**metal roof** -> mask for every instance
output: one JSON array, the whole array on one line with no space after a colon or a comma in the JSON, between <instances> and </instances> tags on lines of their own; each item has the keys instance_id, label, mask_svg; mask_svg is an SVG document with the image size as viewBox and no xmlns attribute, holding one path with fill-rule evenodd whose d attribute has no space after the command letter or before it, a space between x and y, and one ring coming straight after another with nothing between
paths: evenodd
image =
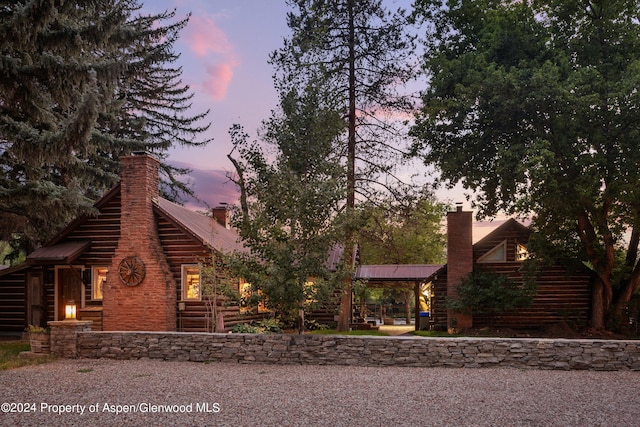
<instances>
[{"instance_id":1,"label":"metal roof","mask_svg":"<svg viewBox=\"0 0 640 427\"><path fill-rule=\"evenodd\" d=\"M90 241L71 241L50 246L42 247L36 250L27 256L27 263L31 264L56 263L70 263L90 247L91 243Z\"/></svg>"},{"instance_id":2,"label":"metal roof","mask_svg":"<svg viewBox=\"0 0 640 427\"><path fill-rule=\"evenodd\" d=\"M210 247L222 253L245 252L248 251L240 241L240 237L236 231L228 229L209 216L193 211L167 200L163 198L159 198L157 202L157 207L171 219L204 243Z\"/></svg>"},{"instance_id":3,"label":"metal roof","mask_svg":"<svg viewBox=\"0 0 640 427\"><path fill-rule=\"evenodd\" d=\"M411 264L401 265L393 264L391 265L361 265L357 267L354 278L357 279L363 279L375 281L414 281L427 279L433 275L444 266L442 265L420 264Z\"/></svg>"}]
</instances>

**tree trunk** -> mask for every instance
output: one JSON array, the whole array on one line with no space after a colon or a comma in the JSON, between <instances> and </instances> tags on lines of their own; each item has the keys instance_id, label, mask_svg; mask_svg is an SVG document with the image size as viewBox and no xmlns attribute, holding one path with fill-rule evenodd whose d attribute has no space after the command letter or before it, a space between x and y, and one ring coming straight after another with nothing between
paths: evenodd
<instances>
[{"instance_id":1,"label":"tree trunk","mask_svg":"<svg viewBox=\"0 0 640 427\"><path fill-rule=\"evenodd\" d=\"M640 286L640 263L636 265L636 266L628 283L624 286L615 299L612 309L612 321L617 322L623 320L624 312L632 297L635 292Z\"/></svg>"},{"instance_id":2,"label":"tree trunk","mask_svg":"<svg viewBox=\"0 0 640 427\"><path fill-rule=\"evenodd\" d=\"M347 191L346 210L348 216L355 211L355 163L356 141L356 110L355 45L354 0L349 0L348 4L349 22L349 35L348 39L349 47L349 84L348 126L347 159ZM352 291L351 282L351 277L345 277L343 284L341 296L339 316L337 331L344 332L349 330L351 321L351 295ZM348 222L345 238L345 254L344 259L345 267L345 272L350 273L353 267L352 263L353 257L353 239L354 231L352 225Z\"/></svg>"},{"instance_id":3,"label":"tree trunk","mask_svg":"<svg viewBox=\"0 0 640 427\"><path fill-rule=\"evenodd\" d=\"M591 318L591 326L596 329L605 329L605 321L604 298L604 286L602 282L599 278L596 278L592 286L592 297L591 295L592 302L591 311L592 309Z\"/></svg>"}]
</instances>

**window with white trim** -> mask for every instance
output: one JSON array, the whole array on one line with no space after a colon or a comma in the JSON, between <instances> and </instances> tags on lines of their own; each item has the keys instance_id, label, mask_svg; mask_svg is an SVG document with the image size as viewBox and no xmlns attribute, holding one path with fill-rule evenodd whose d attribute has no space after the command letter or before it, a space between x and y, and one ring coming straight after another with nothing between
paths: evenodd
<instances>
[{"instance_id":1,"label":"window with white trim","mask_svg":"<svg viewBox=\"0 0 640 427\"><path fill-rule=\"evenodd\" d=\"M507 241L505 240L499 244L485 254L478 258L477 263L495 263L506 262L507 246Z\"/></svg>"}]
</instances>

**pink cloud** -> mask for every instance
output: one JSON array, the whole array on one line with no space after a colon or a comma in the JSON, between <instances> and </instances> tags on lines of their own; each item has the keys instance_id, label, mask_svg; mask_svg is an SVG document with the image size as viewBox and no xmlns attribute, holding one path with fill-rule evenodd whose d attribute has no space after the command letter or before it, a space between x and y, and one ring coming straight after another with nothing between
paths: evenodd
<instances>
[{"instance_id":1,"label":"pink cloud","mask_svg":"<svg viewBox=\"0 0 640 427\"><path fill-rule=\"evenodd\" d=\"M226 97L228 86L230 85L233 75L233 70L234 64L230 63L219 63L221 64L206 65L206 70L208 77L203 86L203 90L215 100L221 100Z\"/></svg>"},{"instance_id":2,"label":"pink cloud","mask_svg":"<svg viewBox=\"0 0 640 427\"><path fill-rule=\"evenodd\" d=\"M232 47L226 35L221 29L217 27L215 21L211 18L196 16L192 16L185 31L185 38L190 48L195 55L199 57L204 57L210 52L216 54L222 54L224 55L232 53Z\"/></svg>"},{"instance_id":3,"label":"pink cloud","mask_svg":"<svg viewBox=\"0 0 640 427\"><path fill-rule=\"evenodd\" d=\"M225 99L230 84L234 75L234 69L238 64L233 46L228 39L224 31L217 26L214 19L204 16L192 16L185 32L185 39L190 49L196 57L203 58L206 75L205 80L199 85L202 91L217 101Z\"/></svg>"}]
</instances>

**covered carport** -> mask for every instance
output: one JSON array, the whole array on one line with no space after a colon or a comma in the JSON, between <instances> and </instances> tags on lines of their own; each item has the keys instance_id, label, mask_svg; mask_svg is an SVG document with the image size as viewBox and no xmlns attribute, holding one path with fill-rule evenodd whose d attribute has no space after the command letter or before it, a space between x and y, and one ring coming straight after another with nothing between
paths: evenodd
<instances>
[{"instance_id":1,"label":"covered carport","mask_svg":"<svg viewBox=\"0 0 640 427\"><path fill-rule=\"evenodd\" d=\"M435 273L443 267L443 265L435 264L387 264L383 265L358 265L353 280L360 280L364 281L367 287L395 287L408 289L409 285L413 290L415 301L415 329L419 331L420 303L421 285L428 282Z\"/></svg>"}]
</instances>

